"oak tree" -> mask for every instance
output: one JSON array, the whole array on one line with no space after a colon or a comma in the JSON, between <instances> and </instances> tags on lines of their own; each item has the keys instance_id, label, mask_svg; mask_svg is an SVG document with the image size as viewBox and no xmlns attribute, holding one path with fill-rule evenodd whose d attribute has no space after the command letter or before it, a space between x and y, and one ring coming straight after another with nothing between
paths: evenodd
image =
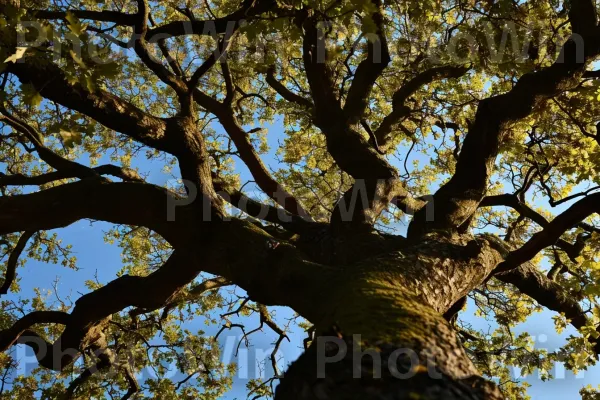
<instances>
[{"instance_id":1,"label":"oak tree","mask_svg":"<svg viewBox=\"0 0 600 400\"><path fill-rule=\"evenodd\" d=\"M1 398L219 398L230 388L233 366L220 362L218 333L240 328L245 338L259 330L232 322L231 315L251 315L278 338L271 360L275 378L248 382L249 396L282 399L526 399L525 387L510 378L509 367L540 371L546 378L557 359L576 371L594 363L600 351L600 293L599 232L594 215L600 211L600 86L594 64L600 55L597 3L590 0L550 1L236 0L100 1L8 0L0 1L0 158L0 244L2 267L0 338ZM124 266L111 282L86 281L88 291L72 302L49 302L40 291L33 299L20 299L18 272L28 259L77 267L72 248L61 240L61 229L82 220L110 223L105 240L120 245ZM570 324L580 332L556 353L536 349L528 335L512 335L512 328L543 308L554 312L557 331ZM288 329L272 314L272 306L290 307L308 336L304 353L279 377L276 352ZM459 314L467 302L482 316L494 317L496 329L489 337L469 326ZM12 347L30 346L40 365L28 375L16 375ZM143 165L160 163L179 183L168 187L150 182ZM212 313L207 322L221 327L215 336L179 328L183 323ZM187 378L179 382L161 377L163 362L174 361ZM273 135L279 135L275 169L263 161ZM261 196L250 197L239 173L246 168ZM140 381L136 373L151 366L158 376ZM243 289L242 298L231 294L230 287ZM594 388L586 388L581 396L592 399Z\"/></svg>"}]
</instances>

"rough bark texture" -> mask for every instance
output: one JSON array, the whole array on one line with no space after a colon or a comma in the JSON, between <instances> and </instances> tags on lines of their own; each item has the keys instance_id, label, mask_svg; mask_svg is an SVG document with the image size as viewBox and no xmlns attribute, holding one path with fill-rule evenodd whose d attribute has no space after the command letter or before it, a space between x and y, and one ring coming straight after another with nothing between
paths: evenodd
<instances>
[{"instance_id":1,"label":"rough bark texture","mask_svg":"<svg viewBox=\"0 0 600 400\"><path fill-rule=\"evenodd\" d=\"M572 257L577 257L577 246L560 239L562 234L599 209L598 194L590 195L550 222L510 195L485 198L500 145L515 122L522 120L548 99L579 84L587 66L600 54L600 37L592 1L570 1L569 18L573 33L582 36L586 46L581 60L572 39L563 46L563 60L521 77L509 92L479 101L476 117L464 141L454 176L434 195L435 217L432 221L425 200L413 199L376 140L384 146L393 127L410 112L406 103L416 91L435 80L460 78L469 70L465 65L426 69L394 91L393 110L373 133L365 122L373 86L390 62L381 1L374 0L371 8L375 41L367 43L365 57L354 70L352 82L343 101L333 78L319 26L325 17L308 7L281 10L270 0L243 1L239 9L215 21L191 21L189 32L181 20L149 28L150 8L147 1L138 0L138 13L74 10L77 17L132 27L137 36L133 47L140 63L174 91L178 109L176 117L159 118L104 90L70 82L65 72L47 56L29 52L5 71L34 88L45 98L77 112L137 142L176 157L182 177L198 189L197 199L177 208L172 219L165 216L179 196L114 166L90 168L66 159L44 147L40 133L2 106L0 118L55 171L39 176L0 175L0 188L10 185L39 185L72 177L80 180L27 194L0 197L0 235L24 232L9 263L14 267L28 239L34 232L64 227L83 219L145 227L161 235L173 248L173 254L163 266L145 277L123 276L80 298L71 313L34 311L0 332L0 351L20 342L34 349L41 366L61 371L85 350L107 348L103 332L112 315L130 306L149 311L172 306L183 288L203 272L219 275L220 284L236 284L263 306L289 306L315 325L318 339L287 371L276 392L276 399L501 399L497 386L481 378L444 315L454 311L467 294L495 275L553 310L566 313L576 327L585 327L588 318L566 292L528 264L540 251L555 244ZM303 108L325 139L327 150L339 168L356 181L335 206L330 222L314 222L298 200L271 176L231 108L235 92L226 63L221 64L225 89L224 96L203 93L197 86L200 79L217 61L214 55L188 78L148 55L152 36L208 35L203 28L210 22L221 35L231 19L237 29L243 19L259 16L269 9L300 27L303 66L310 91L310 99L289 91L270 68L265 80L282 98ZM198 106L218 119L258 185L278 205L267 207L218 182L204 138L195 121ZM514 249L493 236L471 236L466 233L477 208L498 205L499 200L544 228L521 247ZM372 226L385 208L393 204L414 216L406 238L381 235ZM254 216L263 206L269 211L263 219L277 224L288 232L225 215L224 200ZM44 322L66 327L56 343L46 343L33 329ZM350 351L338 361L325 363L323 357L337 357L338 346L372 352L362 358ZM40 10L29 13L45 20L65 19L64 11ZM13 52L17 45L14 33L0 35L0 44ZM366 203L348 204L359 190L365 191ZM11 267L1 291L5 292L15 276ZM110 174L127 182L114 183L102 176ZM368 130L374 143L369 143L361 129ZM374 62L375 46L380 49L379 60ZM106 355L103 366L110 365L112 356ZM57 352L41 352L42 344ZM0 1L1 8L18 2ZM318 347L329 335L329 346Z\"/></svg>"},{"instance_id":2,"label":"rough bark texture","mask_svg":"<svg viewBox=\"0 0 600 400\"><path fill-rule=\"evenodd\" d=\"M483 238L471 239L430 235L422 243L363 262L346 271L343 276L337 279L329 294L322 299L324 314L317 326L322 335L334 335L344 342L348 350L342 361L328 362L323 357L335 357L339 350L338 343L324 336L317 339L308 351L290 367L277 391L276 399L404 399L408 398L437 399L498 399L503 398L495 386L481 378L464 351L454 331L442 316L453 304L484 280L501 259L500 254ZM352 350L354 345L362 352L374 352L376 356L360 354ZM318 345L320 341L330 341L328 346ZM323 366L322 374L318 375L319 365ZM381 371L381 379L376 375L376 371ZM412 361L409 354L414 354L416 358Z\"/></svg>"},{"instance_id":3,"label":"rough bark texture","mask_svg":"<svg viewBox=\"0 0 600 400\"><path fill-rule=\"evenodd\" d=\"M314 345L290 367L276 392L276 399L320 400L331 399L366 400L385 399L441 399L503 399L495 385L476 375L459 378L445 375L425 359L419 358L419 364L404 356L398 356L398 349L404 355L407 343L398 343L379 343L375 351L376 357L363 348L366 353L357 365L356 359L361 355L349 352L347 357L324 365L324 377L316 374L315 365L319 365L324 355L333 359L339 354L339 349L336 345L330 346L319 355ZM345 346L351 349L353 344L351 340L344 340ZM380 369L381 375L373 376L371 371Z\"/></svg>"}]
</instances>

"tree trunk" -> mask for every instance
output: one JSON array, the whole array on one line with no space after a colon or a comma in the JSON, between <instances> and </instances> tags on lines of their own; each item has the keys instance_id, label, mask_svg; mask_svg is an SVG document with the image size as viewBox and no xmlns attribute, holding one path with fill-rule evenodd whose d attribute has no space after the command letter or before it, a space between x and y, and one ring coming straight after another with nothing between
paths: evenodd
<instances>
[{"instance_id":1,"label":"tree trunk","mask_svg":"<svg viewBox=\"0 0 600 400\"><path fill-rule=\"evenodd\" d=\"M394 253L372 259L353 268L337 282L332 282L332 292L324 297L322 320L314 323L319 335L306 352L290 366L276 392L276 400L304 399L501 399L502 395L494 384L480 377L448 322L442 315L471 290L481 284L502 258L490 238L442 237L433 233L418 244Z\"/></svg>"}]
</instances>

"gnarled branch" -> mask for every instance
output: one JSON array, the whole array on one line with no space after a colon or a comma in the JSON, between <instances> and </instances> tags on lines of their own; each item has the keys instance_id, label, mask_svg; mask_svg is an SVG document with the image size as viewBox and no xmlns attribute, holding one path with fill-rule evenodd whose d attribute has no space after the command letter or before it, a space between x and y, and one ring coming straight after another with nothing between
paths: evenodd
<instances>
[{"instance_id":1,"label":"gnarled branch","mask_svg":"<svg viewBox=\"0 0 600 400\"><path fill-rule=\"evenodd\" d=\"M7 294L16 276L16 270L18 262L20 256L24 250L26 245L30 238L34 235L35 231L25 231L20 237L12 251L7 262L6 270L3 284L0 288L0 295Z\"/></svg>"},{"instance_id":2,"label":"gnarled branch","mask_svg":"<svg viewBox=\"0 0 600 400\"><path fill-rule=\"evenodd\" d=\"M384 22L381 10L381 0L372 0L373 5L378 9L371 16L373 22L376 28L374 33L365 35L368 41L366 58L357 66L353 80L347 95L343 111L349 124L355 124L363 118L375 82L387 66L391 60L384 30Z\"/></svg>"},{"instance_id":3,"label":"gnarled branch","mask_svg":"<svg viewBox=\"0 0 600 400\"><path fill-rule=\"evenodd\" d=\"M7 71L17 76L22 83L28 83L33 85L43 97L90 117L107 127L128 136L146 145L163 151L172 152L173 148L166 136L167 124L165 120L151 115L141 110L130 103L104 90L97 88L92 92L79 83L71 84L63 71L56 65L39 57L33 58L26 56L18 63L9 64Z\"/></svg>"},{"instance_id":4,"label":"gnarled branch","mask_svg":"<svg viewBox=\"0 0 600 400\"><path fill-rule=\"evenodd\" d=\"M589 0L573 1L569 17L572 27L573 34L562 47L560 56L551 66L523 75L509 92L482 100L479 104L474 122L469 128L456 167L456 173L434 194L435 210L435 217L428 221L423 212L418 212L409 227L409 236L416 238L433 229L448 229L457 230L471 217L486 194L488 183L500 145L510 130L510 124L529 116L541 104L548 99L579 84L588 64L600 53L599 29L596 25L595 5Z\"/></svg>"},{"instance_id":5,"label":"gnarled branch","mask_svg":"<svg viewBox=\"0 0 600 400\"><path fill-rule=\"evenodd\" d=\"M497 267L495 273L507 271L516 268L535 257L543 249L556 243L565 232L579 223L592 214L600 212L600 194L593 194L577 202L546 225L544 229L534 235L521 247L513 251L506 257L505 261Z\"/></svg>"},{"instance_id":6,"label":"gnarled branch","mask_svg":"<svg viewBox=\"0 0 600 400\"><path fill-rule=\"evenodd\" d=\"M67 226L81 219L91 219L138 226L145 226L159 233L169 241L176 241L182 232L177 233L180 223L168 221L167 214L169 207L173 209L173 200L178 198L164 188L148 184L124 182L114 183L96 179L87 179L82 181L62 185L38 192L29 194L0 197L0 234L24 231L54 229ZM178 217L183 221L186 207L178 207Z\"/></svg>"},{"instance_id":7,"label":"gnarled branch","mask_svg":"<svg viewBox=\"0 0 600 400\"><path fill-rule=\"evenodd\" d=\"M410 114L411 110L405 103L411 96L421 88L437 80L452 78L459 78L469 71L469 67L461 66L453 66L449 66L433 67L418 74L411 79L395 92L392 98L392 112L384 118L381 124L374 132L376 138L380 146L384 149L389 138L389 134L392 130L394 125L402 119Z\"/></svg>"}]
</instances>

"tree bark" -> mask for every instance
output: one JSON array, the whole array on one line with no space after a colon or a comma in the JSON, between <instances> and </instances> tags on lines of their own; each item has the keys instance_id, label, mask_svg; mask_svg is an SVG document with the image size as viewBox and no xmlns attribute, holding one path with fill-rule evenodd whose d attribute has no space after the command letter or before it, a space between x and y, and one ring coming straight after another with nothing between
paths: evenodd
<instances>
[{"instance_id":1,"label":"tree bark","mask_svg":"<svg viewBox=\"0 0 600 400\"><path fill-rule=\"evenodd\" d=\"M502 395L495 385L481 377L467 356L453 329L443 317L444 313L471 290L481 284L502 259L491 238L445 237L430 235L419 244L361 263L339 279L330 293L324 296L320 307L324 310L322 320L314 323L318 336L309 349L289 368L276 392L276 400L304 399L501 399Z\"/></svg>"}]
</instances>

